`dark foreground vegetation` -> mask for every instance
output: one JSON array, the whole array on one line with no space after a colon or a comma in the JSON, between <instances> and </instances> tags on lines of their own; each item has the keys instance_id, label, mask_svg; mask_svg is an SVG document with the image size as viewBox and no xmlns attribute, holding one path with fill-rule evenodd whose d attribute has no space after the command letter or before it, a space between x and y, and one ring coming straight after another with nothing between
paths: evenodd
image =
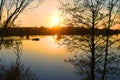
<instances>
[{"instance_id":1,"label":"dark foreground vegetation","mask_svg":"<svg viewBox=\"0 0 120 80\"><path fill-rule=\"evenodd\" d=\"M30 35L83 35L90 34L91 33L91 29L81 28L66 27L58 27L60 28L56 27L52 28L38 27L39 28L35 27L25 27L21 28L17 27L19 28L7 28L5 32L2 33L2 28L0 28L1 34L0 32L0 36L15 36ZM108 29L103 28L105 29L95 29L95 35L104 35L105 37L107 30ZM120 30L110 30L110 35L116 34L120 34Z\"/></svg>"}]
</instances>

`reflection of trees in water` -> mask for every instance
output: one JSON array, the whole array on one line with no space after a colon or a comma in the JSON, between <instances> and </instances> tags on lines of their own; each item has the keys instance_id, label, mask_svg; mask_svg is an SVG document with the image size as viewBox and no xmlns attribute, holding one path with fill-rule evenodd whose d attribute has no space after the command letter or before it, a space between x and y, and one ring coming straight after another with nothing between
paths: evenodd
<instances>
[{"instance_id":1,"label":"reflection of trees in water","mask_svg":"<svg viewBox=\"0 0 120 80\"><path fill-rule=\"evenodd\" d=\"M3 46L1 47L10 48L11 48L13 43L13 39L10 37L4 37L1 45Z\"/></svg>"},{"instance_id":2,"label":"reflection of trees in water","mask_svg":"<svg viewBox=\"0 0 120 80\"><path fill-rule=\"evenodd\" d=\"M92 55L90 54L91 52L91 40L89 39L89 35L77 36L69 35L71 36L64 36L64 39L61 40L60 45L66 45L66 46L70 52L74 53L74 55L72 54L74 56L71 56L66 60L65 61L70 63L74 65L76 69L76 71L82 75L84 75L86 77L85 75L87 75L88 79L86 80L89 80L90 74L90 67L91 63L90 60ZM119 49L120 43L120 37L119 39L118 35L114 35L110 37L109 42L109 52L107 66L107 73L106 78L108 78L108 80L111 78L114 78L115 80L115 76L117 78L120 78L119 76L120 74L119 69L120 71L120 53L119 55L120 51ZM105 45L106 39L104 36L100 35L96 37L95 38L95 71L94 69L95 73L97 79L101 77L102 75L104 62L105 52L105 47L106 49Z\"/></svg>"},{"instance_id":3,"label":"reflection of trees in water","mask_svg":"<svg viewBox=\"0 0 120 80\"><path fill-rule=\"evenodd\" d=\"M58 43L59 43L60 40L64 38L64 35L54 35L53 38L57 44Z\"/></svg>"},{"instance_id":4,"label":"reflection of trees in water","mask_svg":"<svg viewBox=\"0 0 120 80\"><path fill-rule=\"evenodd\" d=\"M10 65L6 65L1 62L0 65L0 80L37 80L36 76L35 75L31 70L30 67L26 68L24 64L22 64L21 58L22 50L23 48L22 43L20 38L12 38L10 37L8 38L9 37L5 38L4 39L2 42L3 44L1 45L8 46L7 48L10 47L12 47L14 52L16 56L16 61Z\"/></svg>"}]
</instances>

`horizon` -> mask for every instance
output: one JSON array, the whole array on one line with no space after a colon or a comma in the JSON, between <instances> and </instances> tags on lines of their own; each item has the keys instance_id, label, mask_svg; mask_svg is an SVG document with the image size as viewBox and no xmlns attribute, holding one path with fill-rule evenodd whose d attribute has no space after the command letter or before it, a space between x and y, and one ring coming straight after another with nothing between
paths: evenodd
<instances>
[{"instance_id":1,"label":"horizon","mask_svg":"<svg viewBox=\"0 0 120 80\"><path fill-rule=\"evenodd\" d=\"M107 0L109 1L103 0L1 0L0 3L0 57L0 80L18 80L22 79L31 80L111 80L115 79L116 80L120 79L119 73L120 74L120 34L120 0Z\"/></svg>"}]
</instances>

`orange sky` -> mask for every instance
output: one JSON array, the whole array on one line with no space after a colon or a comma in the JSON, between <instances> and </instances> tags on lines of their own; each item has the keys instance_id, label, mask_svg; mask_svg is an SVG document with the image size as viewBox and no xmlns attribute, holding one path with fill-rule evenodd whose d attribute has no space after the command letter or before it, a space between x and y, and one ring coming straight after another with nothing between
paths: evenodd
<instances>
[{"instance_id":1,"label":"orange sky","mask_svg":"<svg viewBox=\"0 0 120 80\"><path fill-rule=\"evenodd\" d=\"M43 2L39 7L29 11L27 11L21 14L16 21L17 24L20 24L20 26L25 27L41 27L39 26L52 27L56 25L53 24L54 20L53 20L56 16L57 18L60 14L59 10L58 9L59 4L59 0L44 0ZM112 29L120 29L119 26L120 28L120 25L117 25Z\"/></svg>"},{"instance_id":2,"label":"orange sky","mask_svg":"<svg viewBox=\"0 0 120 80\"><path fill-rule=\"evenodd\" d=\"M36 8L33 10L28 11L21 14L16 21L16 23L22 25L20 26L29 27L34 27L37 26L35 27L44 26L49 27L53 26L52 22L54 17L57 16L59 16L59 10L56 8L60 5L59 4L58 0L46 0L37 8Z\"/></svg>"}]
</instances>

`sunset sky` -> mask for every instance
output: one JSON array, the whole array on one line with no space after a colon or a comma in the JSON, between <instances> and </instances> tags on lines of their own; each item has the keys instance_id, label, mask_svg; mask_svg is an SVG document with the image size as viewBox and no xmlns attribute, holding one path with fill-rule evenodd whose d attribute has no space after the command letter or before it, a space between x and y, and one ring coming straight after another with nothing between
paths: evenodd
<instances>
[{"instance_id":1,"label":"sunset sky","mask_svg":"<svg viewBox=\"0 0 120 80\"><path fill-rule=\"evenodd\" d=\"M16 24L20 25L22 27L38 27L43 26L48 27L52 27L56 26L59 21L59 19L60 11L58 10L59 4L59 0L44 0L39 7L36 8L32 10L26 11L24 13L20 14L20 15L16 21ZM117 26L116 24L113 29L120 29L118 24Z\"/></svg>"},{"instance_id":2,"label":"sunset sky","mask_svg":"<svg viewBox=\"0 0 120 80\"><path fill-rule=\"evenodd\" d=\"M57 0L44 0L40 6L39 7L29 11L27 11L21 14L16 21L17 24L20 24L20 26L27 27L36 27L34 26L38 27L40 26L51 27L57 25L57 22L59 22L58 18L60 13L59 14L59 10L57 9L59 5L59 1Z\"/></svg>"}]
</instances>

